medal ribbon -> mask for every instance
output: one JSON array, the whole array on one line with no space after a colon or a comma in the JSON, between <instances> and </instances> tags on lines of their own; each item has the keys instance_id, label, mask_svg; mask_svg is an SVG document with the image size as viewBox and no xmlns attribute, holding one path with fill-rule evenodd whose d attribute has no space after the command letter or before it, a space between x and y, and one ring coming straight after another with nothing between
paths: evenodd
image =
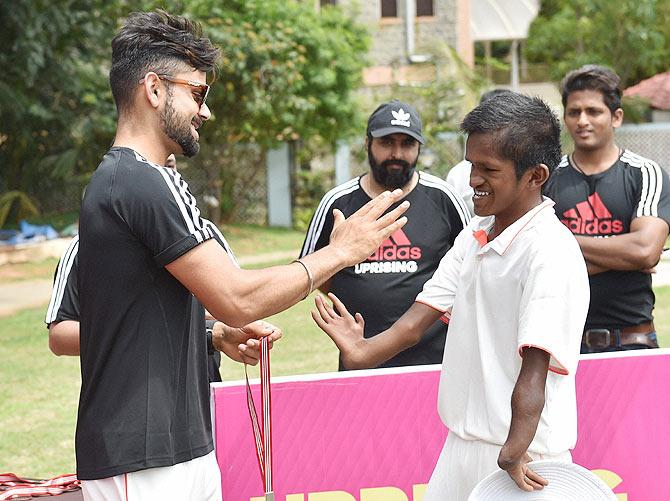
<instances>
[{"instance_id":1,"label":"medal ribbon","mask_svg":"<svg viewBox=\"0 0 670 501\"><path fill-rule=\"evenodd\" d=\"M250 386L246 363L245 370L247 402L256 448L258 463L265 493L265 500L274 501L273 484L272 444L271 403L269 343L266 336L260 339L261 344L260 357L261 391L262 419L260 425Z\"/></svg>"},{"instance_id":2,"label":"medal ribbon","mask_svg":"<svg viewBox=\"0 0 670 501\"><path fill-rule=\"evenodd\" d=\"M22 478L12 473L0 473L0 500L9 500L17 498L24 499L28 498L32 499L32 496L55 496L69 491L79 490L79 481L75 474L69 474L61 475L52 479L43 480Z\"/></svg>"}]
</instances>

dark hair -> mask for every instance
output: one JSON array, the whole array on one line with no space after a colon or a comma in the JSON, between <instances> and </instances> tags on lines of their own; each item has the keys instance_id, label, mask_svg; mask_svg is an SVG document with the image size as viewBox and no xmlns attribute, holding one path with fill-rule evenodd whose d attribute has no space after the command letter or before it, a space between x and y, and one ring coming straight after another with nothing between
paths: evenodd
<instances>
[{"instance_id":1,"label":"dark hair","mask_svg":"<svg viewBox=\"0 0 670 501\"><path fill-rule=\"evenodd\" d=\"M480 99L480 103L484 102L492 98L506 93L512 92L514 92L508 89L499 88L495 88L493 89L488 91L481 95Z\"/></svg>"},{"instance_id":2,"label":"dark hair","mask_svg":"<svg viewBox=\"0 0 670 501\"><path fill-rule=\"evenodd\" d=\"M589 64L569 72L563 79L560 86L563 106L565 109L569 94L576 91L587 90L595 90L602 94L604 103L609 109L613 113L621 107L621 102L622 92L620 88L620 78L615 72L608 68L599 65Z\"/></svg>"},{"instance_id":3,"label":"dark hair","mask_svg":"<svg viewBox=\"0 0 670 501\"><path fill-rule=\"evenodd\" d=\"M514 163L517 180L529 169L539 164L545 164L551 173L561 160L560 129L559 120L546 103L536 97L530 97L510 91L500 94L482 102L465 117L460 126L462 131L469 135L476 134L491 134L494 146L502 157Z\"/></svg>"},{"instance_id":4,"label":"dark hair","mask_svg":"<svg viewBox=\"0 0 670 501\"><path fill-rule=\"evenodd\" d=\"M130 14L125 23L112 41L112 64L109 75L111 89L119 113L128 106L140 81L148 71L153 71L159 74L169 74L191 68L205 72L214 70L220 52L207 38L203 37L200 24L180 16L173 16L161 10L151 12L137 12Z\"/></svg>"}]
</instances>

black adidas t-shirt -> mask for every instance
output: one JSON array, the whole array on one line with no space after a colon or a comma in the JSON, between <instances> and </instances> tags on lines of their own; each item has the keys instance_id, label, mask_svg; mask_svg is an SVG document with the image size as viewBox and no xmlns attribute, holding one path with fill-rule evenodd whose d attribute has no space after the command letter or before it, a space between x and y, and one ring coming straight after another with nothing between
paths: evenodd
<instances>
[{"instance_id":1,"label":"black adidas t-shirt","mask_svg":"<svg viewBox=\"0 0 670 501\"><path fill-rule=\"evenodd\" d=\"M45 320L47 327L52 323L67 320L80 321L81 315L80 311L77 279L78 267L78 252L79 238L77 234L69 243L58 264L54 276L54 282ZM216 351L207 357L209 382L220 382L221 378L219 370L221 358L220 352ZM236 259L225 238L217 227L210 221L203 219L204 225L212 231L214 237L228 254L236 265ZM192 301L198 301L193 296Z\"/></svg>"},{"instance_id":2,"label":"black adidas t-shirt","mask_svg":"<svg viewBox=\"0 0 670 501\"><path fill-rule=\"evenodd\" d=\"M445 181L420 171L418 185L406 196L411 205L405 214L408 218L406 225L388 238L366 261L340 271L332 279L331 291L339 297L351 313L360 312L365 321L364 337L371 337L390 327L414 302L426 281L431 278L441 259L452 246L457 235L469 221L470 215L461 198ZM347 217L371 200L360 185L360 178L356 178L333 189L323 197L311 221L301 253L304 257L328 244L333 225L333 209L338 208ZM390 367L442 363L447 327L440 320L426 331L418 344L400 353L379 367ZM399 202L387 210L392 211Z\"/></svg>"},{"instance_id":3,"label":"black adidas t-shirt","mask_svg":"<svg viewBox=\"0 0 670 501\"><path fill-rule=\"evenodd\" d=\"M654 162L629 151L624 151L615 164L604 172L589 176L583 174L573 167L565 155L545 187L545 194L556 202L555 211L560 220L576 235L599 237L612 237L629 232L632 219L641 216L656 216L670 223L669 179L667 173ZM621 328L651 321L655 298L652 288L652 279L650 274L637 271L617 271L613 270L590 276L591 300L585 328Z\"/></svg>"},{"instance_id":4,"label":"black adidas t-shirt","mask_svg":"<svg viewBox=\"0 0 670 501\"><path fill-rule=\"evenodd\" d=\"M131 149L114 147L106 154L87 187L81 208L77 275L81 313L80 338L82 381L76 435L77 476L84 480L98 479L147 468L171 465L205 455L213 449L208 390L204 310L187 289L166 270L165 266L213 235L202 219L186 183L175 170L152 164Z\"/></svg>"}]
</instances>

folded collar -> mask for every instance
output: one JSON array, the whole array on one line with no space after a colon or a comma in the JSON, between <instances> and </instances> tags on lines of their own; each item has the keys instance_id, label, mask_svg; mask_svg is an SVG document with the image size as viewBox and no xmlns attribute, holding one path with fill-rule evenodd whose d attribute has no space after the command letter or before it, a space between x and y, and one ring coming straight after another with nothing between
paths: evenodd
<instances>
[{"instance_id":1,"label":"folded collar","mask_svg":"<svg viewBox=\"0 0 670 501\"><path fill-rule=\"evenodd\" d=\"M526 229L532 227L537 224L542 224L542 220L548 216L554 216L555 213L553 207L556 204L550 199L544 196L542 203L533 208L512 224L506 228L503 232L490 242L487 241L487 237L495 222L495 216L489 216L481 219L473 226L473 236L480 246L479 254L484 253L490 249L495 251L502 256L512 244L517 236Z\"/></svg>"}]
</instances>

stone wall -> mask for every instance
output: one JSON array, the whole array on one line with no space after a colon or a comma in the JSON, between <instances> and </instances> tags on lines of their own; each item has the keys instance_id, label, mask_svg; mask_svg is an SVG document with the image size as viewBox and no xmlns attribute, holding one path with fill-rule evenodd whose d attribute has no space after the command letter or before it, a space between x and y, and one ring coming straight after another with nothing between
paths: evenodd
<instances>
[{"instance_id":1,"label":"stone wall","mask_svg":"<svg viewBox=\"0 0 670 501\"><path fill-rule=\"evenodd\" d=\"M344 9L354 9L358 10L357 21L368 27L372 38L371 48L368 54L368 61L371 66L388 66L396 64L406 64L408 60L405 18L406 12L406 0L397 0L397 6L398 18L381 18L381 0L368 0L363 2L356 0L341 0L338 4ZM458 0L435 0L433 5L434 17L415 17L415 38L414 45L416 54L424 54L438 40L453 47L457 46L457 6Z\"/></svg>"}]
</instances>

